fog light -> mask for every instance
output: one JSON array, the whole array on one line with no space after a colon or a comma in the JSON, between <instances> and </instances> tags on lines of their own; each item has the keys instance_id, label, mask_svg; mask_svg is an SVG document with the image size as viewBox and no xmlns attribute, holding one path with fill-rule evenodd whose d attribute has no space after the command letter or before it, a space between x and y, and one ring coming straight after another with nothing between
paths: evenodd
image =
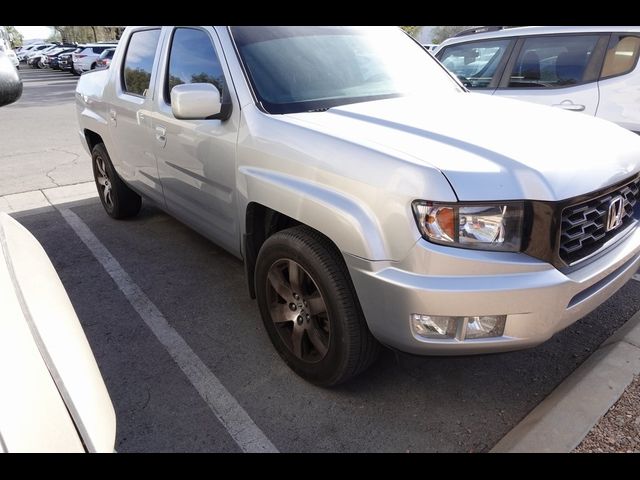
<instances>
[{"instance_id":1,"label":"fog light","mask_svg":"<svg viewBox=\"0 0 640 480\"><path fill-rule=\"evenodd\" d=\"M419 314L411 314L411 323L414 333L420 337L431 338L454 338L457 330L456 317L423 315Z\"/></svg>"},{"instance_id":2,"label":"fog light","mask_svg":"<svg viewBox=\"0 0 640 480\"><path fill-rule=\"evenodd\" d=\"M484 338L499 337L503 335L506 321L506 315L484 316L462 316L458 317L450 316L438 316L419 314L411 314L411 328L415 335L419 337L434 339L451 339L464 340Z\"/></svg>"},{"instance_id":3,"label":"fog light","mask_svg":"<svg viewBox=\"0 0 640 480\"><path fill-rule=\"evenodd\" d=\"M506 315L502 315L498 316L477 316L467 317L467 324L464 338L467 339L497 337L502 336L505 327Z\"/></svg>"}]
</instances>

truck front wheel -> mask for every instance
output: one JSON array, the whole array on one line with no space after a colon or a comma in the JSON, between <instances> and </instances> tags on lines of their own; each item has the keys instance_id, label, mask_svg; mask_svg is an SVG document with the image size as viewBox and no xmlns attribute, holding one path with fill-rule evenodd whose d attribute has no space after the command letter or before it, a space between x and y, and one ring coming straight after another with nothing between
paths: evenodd
<instances>
[{"instance_id":1,"label":"truck front wheel","mask_svg":"<svg viewBox=\"0 0 640 480\"><path fill-rule=\"evenodd\" d=\"M92 161L94 177L96 185L102 205L109 216L116 219L121 219L131 217L137 215L141 207L141 197L127 186L119 177L116 173L104 144L100 143L93 147L92 152Z\"/></svg>"},{"instance_id":2,"label":"truck front wheel","mask_svg":"<svg viewBox=\"0 0 640 480\"><path fill-rule=\"evenodd\" d=\"M255 289L263 322L273 344L284 361L299 375L312 383L322 386L332 386L349 380L369 367L377 357L380 346L368 329L351 280L341 255L330 241L320 233L306 226L297 226L279 232L268 238L260 249L256 264Z\"/></svg>"}]
</instances>

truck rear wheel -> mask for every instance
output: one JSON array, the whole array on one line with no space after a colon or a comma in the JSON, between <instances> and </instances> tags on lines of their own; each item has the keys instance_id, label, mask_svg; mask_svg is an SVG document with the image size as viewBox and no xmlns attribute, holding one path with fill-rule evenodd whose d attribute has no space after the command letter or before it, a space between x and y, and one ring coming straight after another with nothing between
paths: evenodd
<instances>
[{"instance_id":1,"label":"truck rear wheel","mask_svg":"<svg viewBox=\"0 0 640 480\"><path fill-rule=\"evenodd\" d=\"M369 367L377 357L380 346L368 329L351 280L341 255L326 237L306 226L297 226L277 233L267 239L260 250L256 264L255 289L263 322L273 344L284 361L299 375L311 383L322 386L333 386L351 379Z\"/></svg>"},{"instance_id":2,"label":"truck rear wheel","mask_svg":"<svg viewBox=\"0 0 640 480\"><path fill-rule=\"evenodd\" d=\"M94 177L102 205L109 216L116 219L123 219L137 215L141 207L141 197L127 186L119 177L116 173L104 144L98 143L92 150L92 161Z\"/></svg>"}]
</instances>

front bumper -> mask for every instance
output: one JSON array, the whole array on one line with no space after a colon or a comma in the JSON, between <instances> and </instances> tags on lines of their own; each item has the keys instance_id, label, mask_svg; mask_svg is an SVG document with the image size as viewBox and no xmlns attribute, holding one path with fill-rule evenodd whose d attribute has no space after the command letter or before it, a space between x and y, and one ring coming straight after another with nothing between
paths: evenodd
<instances>
[{"instance_id":1,"label":"front bumper","mask_svg":"<svg viewBox=\"0 0 640 480\"><path fill-rule=\"evenodd\" d=\"M640 267L640 228L636 228L633 232L598 259L571 273L563 273L547 263L519 253L486 252L460 249L435 245L420 239L403 262L370 262L346 254L345 258L369 327L375 337L386 345L414 354L433 355L475 354L514 350L534 346L543 342L595 309L626 283ZM453 316L508 315L503 336L483 339L464 340L448 339L429 339L415 336L410 326L411 314Z\"/></svg>"}]
</instances>

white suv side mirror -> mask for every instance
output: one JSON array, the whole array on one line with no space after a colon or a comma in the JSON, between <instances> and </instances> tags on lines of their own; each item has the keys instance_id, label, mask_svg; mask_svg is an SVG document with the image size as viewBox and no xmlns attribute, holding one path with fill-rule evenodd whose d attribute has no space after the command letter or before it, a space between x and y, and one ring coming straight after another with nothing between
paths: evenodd
<instances>
[{"instance_id":1,"label":"white suv side mirror","mask_svg":"<svg viewBox=\"0 0 640 480\"><path fill-rule=\"evenodd\" d=\"M220 118L223 111L223 106L220 92L214 85L207 83L196 83L194 84L184 84L175 86L171 91L171 105L173 114L177 119L192 120L213 119Z\"/></svg>"}]
</instances>

